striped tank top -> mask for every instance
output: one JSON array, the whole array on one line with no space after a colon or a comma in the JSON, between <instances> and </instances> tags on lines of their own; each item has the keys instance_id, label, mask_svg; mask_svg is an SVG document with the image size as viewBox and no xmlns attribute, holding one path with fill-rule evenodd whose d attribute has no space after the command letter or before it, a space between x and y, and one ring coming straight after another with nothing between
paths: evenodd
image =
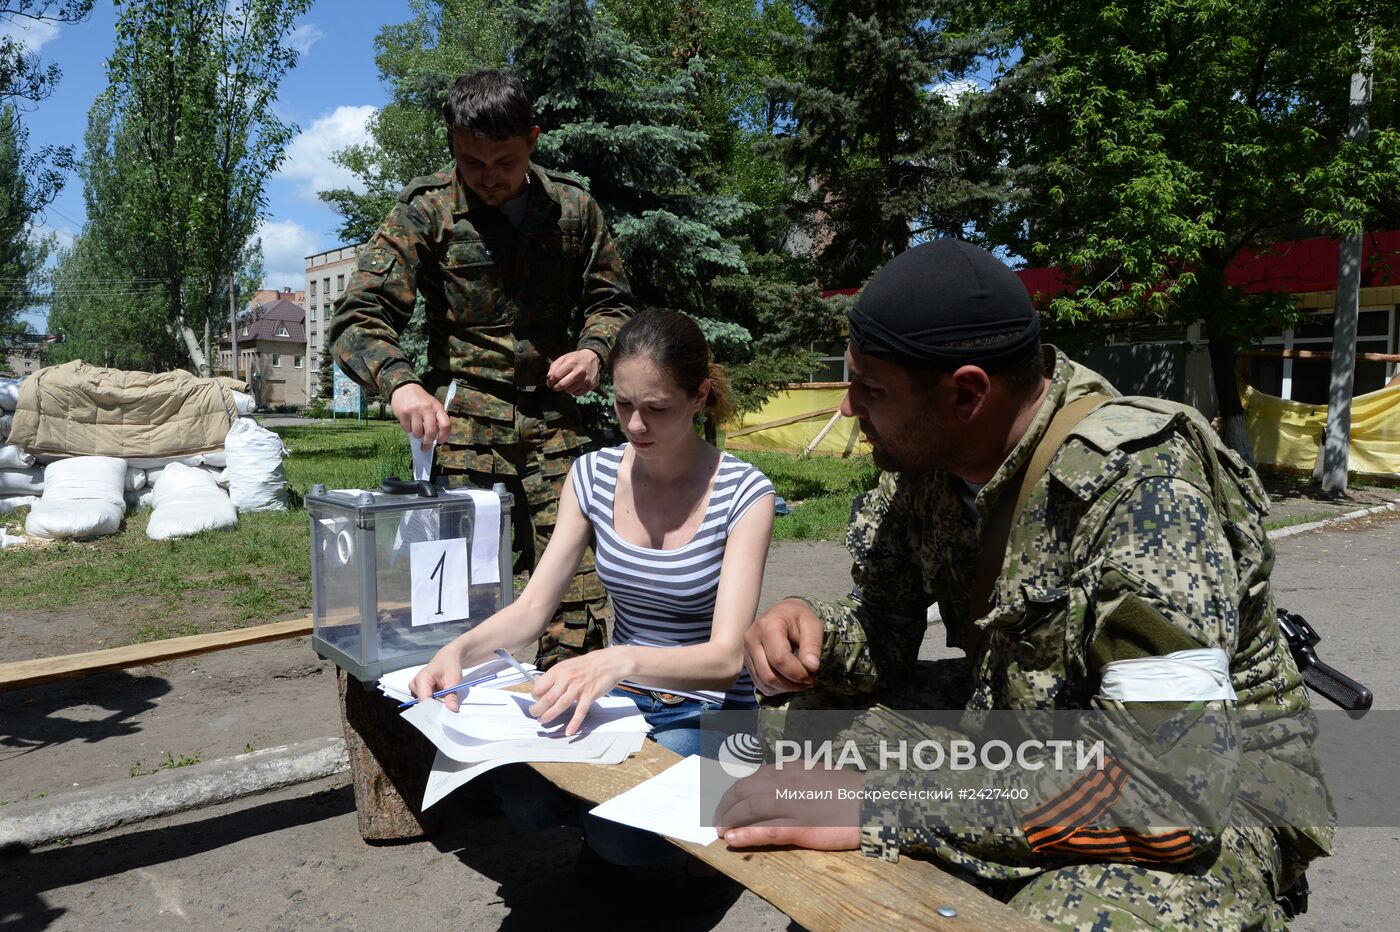
<instances>
[{"instance_id":1,"label":"striped tank top","mask_svg":"<svg viewBox=\"0 0 1400 932\"><path fill-rule=\"evenodd\" d=\"M756 467L723 452L703 519L693 537L679 548L662 550L630 544L615 532L613 514L618 472L626 445L580 456L571 469L571 480L582 510L593 526L597 573L612 600L615 615L612 644L663 647L703 644L709 640L722 562L729 533L750 507L775 493L770 481ZM751 679L746 668L728 690L679 690L656 687L680 695L753 707L756 703ZM765 507L774 507L770 497Z\"/></svg>"}]
</instances>

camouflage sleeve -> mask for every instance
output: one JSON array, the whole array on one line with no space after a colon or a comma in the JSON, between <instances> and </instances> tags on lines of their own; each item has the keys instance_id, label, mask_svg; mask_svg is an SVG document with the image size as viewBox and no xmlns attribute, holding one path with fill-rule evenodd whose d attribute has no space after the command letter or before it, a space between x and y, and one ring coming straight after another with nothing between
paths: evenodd
<instances>
[{"instance_id":1,"label":"camouflage sleeve","mask_svg":"<svg viewBox=\"0 0 1400 932\"><path fill-rule=\"evenodd\" d=\"M579 349L592 349L606 363L618 332L631 314L633 299L618 250L597 203L588 198L584 230L581 298L579 302Z\"/></svg>"},{"instance_id":2,"label":"camouflage sleeve","mask_svg":"<svg viewBox=\"0 0 1400 932\"><path fill-rule=\"evenodd\" d=\"M328 336L333 356L345 373L361 386L390 394L402 384L420 381L399 343L399 336L408 324L414 308L420 266L426 254L426 218L416 200L409 203L398 202L360 254L346 291L337 305Z\"/></svg>"},{"instance_id":3,"label":"camouflage sleeve","mask_svg":"<svg viewBox=\"0 0 1400 932\"><path fill-rule=\"evenodd\" d=\"M870 802L862 810L863 848L868 855L894 859L900 852L931 856L987 877L1014 877L1021 868L1065 858L1181 863L1212 847L1240 789L1239 725L1233 699L1182 701L1128 701L1104 696L1101 688L1076 724L1085 741L1103 741L1103 761L1084 768L1066 767L1051 747L1016 756L1017 765L991 774L983 768L935 775L940 789L998 786L1001 798L977 800L950 810L947 803L927 806ZM1216 648L1233 657L1237 613L1233 555L1210 498L1193 484L1169 476L1140 481L1111 507L1089 551L1087 671L1092 684L1098 685L1105 663L1163 657L1178 651ZM930 785L930 774L905 770L867 774L866 785L896 790L905 797ZM928 739L927 728L900 722L906 741ZM1228 690L1228 671L1218 689Z\"/></svg>"},{"instance_id":4,"label":"camouflage sleeve","mask_svg":"<svg viewBox=\"0 0 1400 932\"><path fill-rule=\"evenodd\" d=\"M907 680L914 668L927 621L927 610L933 599L923 585L923 577L917 564L910 523L914 518L910 483L894 474L883 473L877 487L856 500L845 543L853 558L852 576L854 587L849 597L837 602L809 602L823 622L824 638L817 680L819 688L836 694L863 695L890 689Z\"/></svg>"}]
</instances>

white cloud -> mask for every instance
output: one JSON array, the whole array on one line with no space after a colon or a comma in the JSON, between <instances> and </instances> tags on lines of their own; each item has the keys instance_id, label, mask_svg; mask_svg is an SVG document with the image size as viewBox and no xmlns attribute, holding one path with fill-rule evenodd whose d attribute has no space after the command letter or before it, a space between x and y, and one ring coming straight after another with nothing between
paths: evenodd
<instances>
[{"instance_id":1,"label":"white cloud","mask_svg":"<svg viewBox=\"0 0 1400 932\"><path fill-rule=\"evenodd\" d=\"M0 20L0 37L11 38L23 45L31 52L37 52L47 43L58 35L60 28L59 24L45 20L33 20L20 16L11 16Z\"/></svg>"},{"instance_id":2,"label":"white cloud","mask_svg":"<svg viewBox=\"0 0 1400 932\"><path fill-rule=\"evenodd\" d=\"M289 287L294 291L303 289L305 285L305 257L321 250L320 235L292 220L263 221L255 235L261 238L265 270L263 287L273 289Z\"/></svg>"},{"instance_id":3,"label":"white cloud","mask_svg":"<svg viewBox=\"0 0 1400 932\"><path fill-rule=\"evenodd\" d=\"M377 108L366 106L338 106L332 113L317 118L311 125L296 136L290 144L279 176L295 184L297 196L311 203L320 203L317 194L328 189L346 187L359 191L362 187L350 171L331 162L331 154L349 145L362 144L369 140L367 123Z\"/></svg>"},{"instance_id":4,"label":"white cloud","mask_svg":"<svg viewBox=\"0 0 1400 932\"><path fill-rule=\"evenodd\" d=\"M962 96L969 93L977 93L980 89L976 81L969 79L959 79L938 84L931 88L932 92L940 96L949 104L956 105Z\"/></svg>"},{"instance_id":5,"label":"white cloud","mask_svg":"<svg viewBox=\"0 0 1400 932\"><path fill-rule=\"evenodd\" d=\"M325 33L313 23L303 23L295 28L287 39L287 44L301 55L308 54L313 45L325 37Z\"/></svg>"}]
</instances>

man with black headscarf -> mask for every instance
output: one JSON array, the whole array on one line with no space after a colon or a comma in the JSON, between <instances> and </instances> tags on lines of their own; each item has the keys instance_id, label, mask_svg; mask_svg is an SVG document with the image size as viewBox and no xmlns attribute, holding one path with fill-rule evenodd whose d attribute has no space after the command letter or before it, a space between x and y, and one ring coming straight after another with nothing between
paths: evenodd
<instances>
[{"instance_id":1,"label":"man with black headscarf","mask_svg":"<svg viewBox=\"0 0 1400 932\"><path fill-rule=\"evenodd\" d=\"M1273 555L1262 525L1266 499L1257 479L1190 408L1155 399L1122 397L1101 377L1040 342L1036 313L1020 280L991 254L965 243L944 239L906 251L875 274L849 312L851 382L841 412L858 419L884 475L857 504L847 537L856 589L842 602L785 599L760 616L747 635L747 662L760 691L783 702L803 693L810 708L885 703L866 717L868 738L939 736L886 707L905 708L930 603L938 603L950 645L968 653L969 682L932 684L966 713L1088 710L1129 719L1149 708L1153 727L1183 709L1302 715L1309 706L1300 675L1277 630L1269 584ZM1055 780L1037 758L996 776L1002 787L1032 792L978 808L984 823L949 827L947 813L864 798L817 825L784 808L761 773L727 794L716 817L728 844L857 848L874 857L923 856L963 872L1018 909L1065 928L1282 926L1284 914L1278 902L1310 859L1330 851L1330 815L1311 750L1294 740L1250 758L1229 748L1176 745L1162 755L1118 760ZM1237 820L1243 786L1263 783L1304 798L1322 815L1295 828L1283 817ZM842 787L904 791L927 785L928 773L837 774ZM1194 795L1215 795L1227 824L1204 825ZM1158 816L1146 825L1127 811Z\"/></svg>"}]
</instances>

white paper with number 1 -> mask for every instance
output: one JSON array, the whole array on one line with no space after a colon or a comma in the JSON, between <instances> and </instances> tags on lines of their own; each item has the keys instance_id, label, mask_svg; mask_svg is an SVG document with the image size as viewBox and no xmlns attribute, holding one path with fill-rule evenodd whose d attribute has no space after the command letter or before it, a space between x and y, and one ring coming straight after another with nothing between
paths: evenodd
<instances>
[{"instance_id":1,"label":"white paper with number 1","mask_svg":"<svg viewBox=\"0 0 1400 932\"><path fill-rule=\"evenodd\" d=\"M470 614L469 604L468 541L465 537L441 540L411 542L410 547L412 626L418 626L467 619Z\"/></svg>"}]
</instances>

